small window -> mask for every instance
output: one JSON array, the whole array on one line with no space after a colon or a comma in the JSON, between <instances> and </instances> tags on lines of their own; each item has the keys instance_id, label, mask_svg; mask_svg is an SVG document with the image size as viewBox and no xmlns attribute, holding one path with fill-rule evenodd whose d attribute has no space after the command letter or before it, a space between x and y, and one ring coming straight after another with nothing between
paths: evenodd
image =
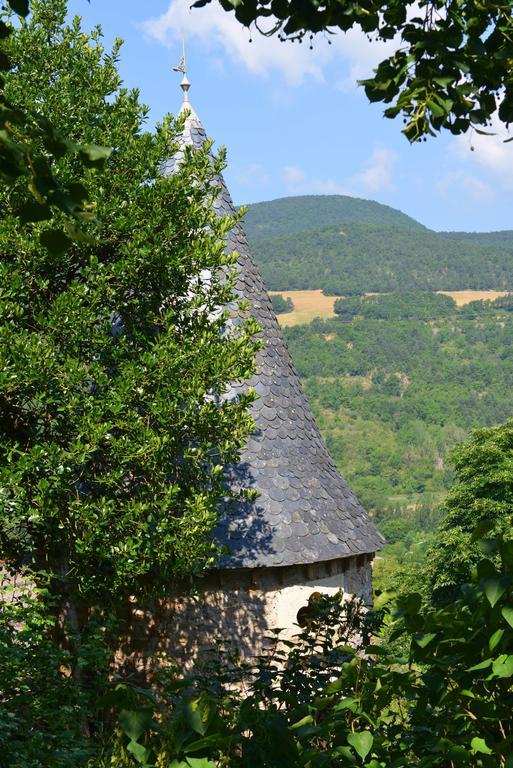
<instances>
[{"instance_id":1,"label":"small window","mask_svg":"<svg viewBox=\"0 0 513 768\"><path fill-rule=\"evenodd\" d=\"M316 601L322 598L322 594L317 591L311 594L308 600L308 604L300 608L296 616L296 621L299 626L303 627L308 625L312 613L312 609Z\"/></svg>"}]
</instances>

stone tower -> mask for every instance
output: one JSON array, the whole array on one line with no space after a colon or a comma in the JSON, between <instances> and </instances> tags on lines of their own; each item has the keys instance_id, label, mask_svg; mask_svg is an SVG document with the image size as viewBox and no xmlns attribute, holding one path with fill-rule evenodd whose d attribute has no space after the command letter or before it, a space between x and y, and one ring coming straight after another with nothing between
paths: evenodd
<instances>
[{"instance_id":1,"label":"stone tower","mask_svg":"<svg viewBox=\"0 0 513 768\"><path fill-rule=\"evenodd\" d=\"M189 659L209 648L216 638L230 638L245 656L261 650L261 642L266 630L279 626L294 634L297 611L307 604L309 595L315 591L334 593L341 587L345 593L358 595L369 604L371 600L371 565L374 554L385 542L337 469L324 443L298 377L258 270L254 263L242 225L237 223L228 238L226 247L239 253L237 292L249 302L250 312L260 324L265 345L258 356L256 373L251 382L259 398L252 406L257 429L250 437L237 465L231 468L230 479L234 486L257 489L256 501L239 503L224 510L214 537L229 551L205 578L196 597L176 597L168 605L165 618L166 635L179 643ZM188 98L189 83L182 65L185 115L181 149L163 164L163 173L171 174L183 158L183 146L201 147L206 139L205 131ZM220 215L234 213L234 207L224 180L219 178L220 194L216 204Z\"/></svg>"}]
</instances>

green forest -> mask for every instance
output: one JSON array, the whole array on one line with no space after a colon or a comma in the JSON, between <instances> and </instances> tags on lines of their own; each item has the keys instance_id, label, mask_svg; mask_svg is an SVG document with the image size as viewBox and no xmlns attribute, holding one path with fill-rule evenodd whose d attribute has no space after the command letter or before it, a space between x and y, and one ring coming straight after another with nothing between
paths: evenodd
<instances>
[{"instance_id":1,"label":"green forest","mask_svg":"<svg viewBox=\"0 0 513 768\"><path fill-rule=\"evenodd\" d=\"M334 319L284 329L288 344L329 449L345 477L372 513L390 544L384 551L385 563L378 567L378 581L383 587L391 575L390 569L411 559L421 561L442 514L441 504L453 480L449 452L475 428L497 424L513 416L511 389L513 385L513 321L508 296L493 302L474 302L457 310L451 298L429 294L401 294L339 300L345 312Z\"/></svg>"},{"instance_id":2,"label":"green forest","mask_svg":"<svg viewBox=\"0 0 513 768\"><path fill-rule=\"evenodd\" d=\"M477 235L462 233L438 233L428 229L399 211L377 203L343 196L305 196L250 205L245 221L252 249L269 290L322 289L326 294L343 295L356 295L372 292L481 289L486 290L513 290L513 232L503 232Z\"/></svg>"}]
</instances>

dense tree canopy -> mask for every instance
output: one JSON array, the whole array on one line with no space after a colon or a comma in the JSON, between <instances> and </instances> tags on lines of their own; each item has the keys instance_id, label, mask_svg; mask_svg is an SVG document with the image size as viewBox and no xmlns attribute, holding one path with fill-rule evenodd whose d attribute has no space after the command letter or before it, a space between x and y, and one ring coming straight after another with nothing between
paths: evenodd
<instances>
[{"instance_id":1,"label":"dense tree canopy","mask_svg":"<svg viewBox=\"0 0 513 768\"><path fill-rule=\"evenodd\" d=\"M432 231L399 211L377 203L343 196L306 196L295 198L287 198L251 205L246 216L246 226L252 249L269 290L322 289L325 293L345 296L370 292L483 289L500 290L513 289L513 234L509 231L477 235L469 233L440 233Z\"/></svg>"},{"instance_id":2,"label":"dense tree canopy","mask_svg":"<svg viewBox=\"0 0 513 768\"><path fill-rule=\"evenodd\" d=\"M253 372L256 325L252 319L227 330L227 314L219 309L234 304L235 255L225 253L225 236L234 223L229 217L218 217L213 206L223 161L203 151L186 151L177 173L166 179L160 174L161 162L176 150L181 125L169 118L152 133L145 129L147 110L135 92L124 89L118 73L119 40L112 51L104 50L100 29L86 34L77 17L68 23L66 0L33 0L28 20L12 27L2 44L10 63L3 82L3 99L30 122L35 114L43 116L46 126L76 146L109 146L100 175L75 151L65 152L47 144L47 130L24 135L27 163L39 156L51 172L50 200L38 201L33 189L42 176L29 179L23 168L0 188L0 557L2 561L0 603L0 761L16 767L81 765L95 748L89 737L110 707L99 702L109 683L109 665L119 648L132 598L144 599L192 578L217 556L212 536L221 505L232 495L224 480L226 465L234 461L253 423L247 410L253 394L224 398L229 385ZM93 213L81 220L81 230L70 233L71 212L51 203L58 191L72 189ZM40 217L23 214L35 204L45 209ZM17 579L15 592L5 583L6 573Z\"/></svg>"},{"instance_id":3,"label":"dense tree canopy","mask_svg":"<svg viewBox=\"0 0 513 768\"><path fill-rule=\"evenodd\" d=\"M454 593L454 589L469 579L472 571L484 554L476 542L474 534L476 530L491 536L502 536L507 540L511 539L513 512L513 422L509 421L504 424L491 428L476 430L469 442L454 449L453 460L456 480L444 503L446 514L429 555L429 565L431 585L436 594Z\"/></svg>"},{"instance_id":4,"label":"dense tree canopy","mask_svg":"<svg viewBox=\"0 0 513 768\"><path fill-rule=\"evenodd\" d=\"M271 298L274 314L278 314L288 313L294 310L294 306L292 301L289 297L285 298L280 294L273 294Z\"/></svg>"},{"instance_id":5,"label":"dense tree canopy","mask_svg":"<svg viewBox=\"0 0 513 768\"><path fill-rule=\"evenodd\" d=\"M406 124L403 131L410 141L418 141L445 128L457 135L471 128L481 131L495 114L506 124L513 122L512 36L513 30L512 3L506 0L487 2L475 0L365 0L356 3L344 0L221 0L221 5L247 27L256 24L266 34L277 34L283 41L312 42L315 34L344 32L358 27L373 40L396 40L395 52L380 63L373 76L363 82L367 96L372 101L380 101L390 105L385 110L385 115L392 118L402 114ZM195 6L201 7L211 0L197 0Z\"/></svg>"},{"instance_id":6,"label":"dense tree canopy","mask_svg":"<svg viewBox=\"0 0 513 768\"><path fill-rule=\"evenodd\" d=\"M220 165L205 152L189 153L176 176L165 179L158 174L161 161L172 150L178 131L169 120L153 134L144 131L146 111L135 92L123 89L117 70L119 42L111 53L103 49L99 30L86 35L77 18L67 25L65 0L33 1L31 17L7 39L14 67L5 80L5 97L27 112L38 104L50 121L74 141L116 147L99 178L86 168L82 181L98 216L78 243L67 239L51 256L40 242L55 224L19 222L29 194L23 178L2 189L0 237L0 535L2 556L15 570L30 562L34 568L67 574L67 591L108 597L195 572L214 555L209 538L224 491L223 466L234 459L251 424L245 408L251 396L229 401L221 398L227 383L244 378L252 369L252 321L227 335L224 314L212 311L232 300L231 266L235 257L224 253L224 235L234 222L217 218L211 206ZM66 154L54 166L63 183L74 178L80 160ZM205 268L213 275L207 286L199 277Z\"/></svg>"},{"instance_id":7,"label":"dense tree canopy","mask_svg":"<svg viewBox=\"0 0 513 768\"><path fill-rule=\"evenodd\" d=\"M424 291L400 291L381 295L362 296L337 299L334 304L334 312L341 317L349 318L360 316L370 319L403 320L412 319L424 320L437 319L453 315L456 311L456 305L453 299L447 295Z\"/></svg>"},{"instance_id":8,"label":"dense tree canopy","mask_svg":"<svg viewBox=\"0 0 513 768\"><path fill-rule=\"evenodd\" d=\"M49 221L60 211L60 226L56 226L41 233L41 244L50 252L58 252L68 241L85 237L79 224L94 219L95 209L89 198L87 189L81 182L82 168L102 168L106 159L111 153L112 147L76 142L56 128L56 126L40 108L40 103L32 104L25 108L19 102L10 100L5 91L5 75L16 67L16 62L11 59L9 49L10 37L18 20L22 25L29 12L29 0L8 0L0 12L0 179L2 184L25 183L28 195L18 213L21 221ZM77 176L66 181L59 175L55 161L66 155L74 157L77 166Z\"/></svg>"}]
</instances>

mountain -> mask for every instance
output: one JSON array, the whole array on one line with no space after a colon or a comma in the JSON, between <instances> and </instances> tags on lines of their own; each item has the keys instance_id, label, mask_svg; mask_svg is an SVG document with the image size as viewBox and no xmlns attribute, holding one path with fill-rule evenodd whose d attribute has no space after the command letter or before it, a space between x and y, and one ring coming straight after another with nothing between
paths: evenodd
<instances>
[{"instance_id":1,"label":"mountain","mask_svg":"<svg viewBox=\"0 0 513 768\"><path fill-rule=\"evenodd\" d=\"M381 225L421 230L425 228L409 216L393 208L373 201L340 195L314 195L281 198L271 201L252 204L245 218L245 228L249 239L254 240L292 234L306 230L337 226L342 223Z\"/></svg>"},{"instance_id":2,"label":"mountain","mask_svg":"<svg viewBox=\"0 0 513 768\"><path fill-rule=\"evenodd\" d=\"M259 265L269 290L322 289L327 293L344 295L401 290L513 290L513 232L476 233L436 233L396 209L373 202L345 196L304 196L283 198L250 206L245 218L245 225L254 256Z\"/></svg>"}]
</instances>

